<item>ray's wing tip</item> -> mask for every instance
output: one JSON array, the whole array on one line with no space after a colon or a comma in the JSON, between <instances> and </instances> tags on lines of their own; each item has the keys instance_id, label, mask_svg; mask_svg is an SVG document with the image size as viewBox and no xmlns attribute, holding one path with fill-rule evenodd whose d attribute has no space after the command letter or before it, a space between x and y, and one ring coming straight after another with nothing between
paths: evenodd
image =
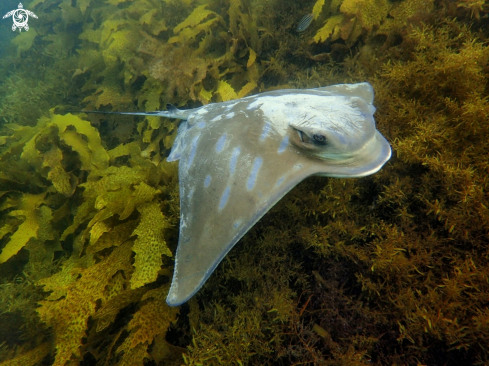
<instances>
[{"instance_id":1,"label":"ray's wing tip","mask_svg":"<svg viewBox=\"0 0 489 366\"><path fill-rule=\"evenodd\" d=\"M189 300L190 298L194 296L196 292L201 288L199 287L189 294L188 293L183 295L179 294L178 287L178 281L173 280L168 294L166 300L167 305L173 307L179 306L183 304Z\"/></svg>"},{"instance_id":2,"label":"ray's wing tip","mask_svg":"<svg viewBox=\"0 0 489 366\"><path fill-rule=\"evenodd\" d=\"M178 306L182 304L188 300L189 299L180 299L178 295L178 282L176 276L176 274L174 274L174 278L173 278L169 292L167 296L166 301L167 305L168 305L172 307Z\"/></svg>"},{"instance_id":3,"label":"ray's wing tip","mask_svg":"<svg viewBox=\"0 0 489 366\"><path fill-rule=\"evenodd\" d=\"M183 300L179 299L177 295L170 292L167 297L166 300L167 305L171 307L174 307L179 306L186 302L189 299L185 299Z\"/></svg>"},{"instance_id":4,"label":"ray's wing tip","mask_svg":"<svg viewBox=\"0 0 489 366\"><path fill-rule=\"evenodd\" d=\"M197 285L193 282L188 286L183 286L180 279L177 274L177 263L178 259L176 258L174 275L172 281L169 292L167 296L166 301L167 305L174 307L182 305L195 295L200 289L208 278L208 276L204 279L199 281ZM192 290L188 291L189 286Z\"/></svg>"}]
</instances>

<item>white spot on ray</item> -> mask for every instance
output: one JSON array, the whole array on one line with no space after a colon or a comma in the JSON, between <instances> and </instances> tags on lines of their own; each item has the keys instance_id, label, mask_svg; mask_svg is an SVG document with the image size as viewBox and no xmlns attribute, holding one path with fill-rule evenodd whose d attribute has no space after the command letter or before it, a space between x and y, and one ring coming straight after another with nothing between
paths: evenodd
<instances>
[{"instance_id":1,"label":"white spot on ray","mask_svg":"<svg viewBox=\"0 0 489 366\"><path fill-rule=\"evenodd\" d=\"M220 120L224 118L224 115L219 115L210 120L210 122L215 122Z\"/></svg>"},{"instance_id":2,"label":"white spot on ray","mask_svg":"<svg viewBox=\"0 0 489 366\"><path fill-rule=\"evenodd\" d=\"M200 130L201 129L205 127L206 123L203 121L202 121L198 123L197 126Z\"/></svg>"},{"instance_id":3,"label":"white spot on ray","mask_svg":"<svg viewBox=\"0 0 489 366\"><path fill-rule=\"evenodd\" d=\"M216 152L220 153L223 149L226 141L227 135L228 134L223 134L218 141L215 148Z\"/></svg>"},{"instance_id":4,"label":"white spot on ray","mask_svg":"<svg viewBox=\"0 0 489 366\"><path fill-rule=\"evenodd\" d=\"M282 177L278 179L276 185L279 186L282 184L285 179L285 178L283 175Z\"/></svg>"},{"instance_id":5,"label":"white spot on ray","mask_svg":"<svg viewBox=\"0 0 489 366\"><path fill-rule=\"evenodd\" d=\"M237 103L238 102L233 102L235 103L232 103L228 105L225 107L226 111L228 111L232 109Z\"/></svg>"},{"instance_id":6,"label":"white spot on ray","mask_svg":"<svg viewBox=\"0 0 489 366\"><path fill-rule=\"evenodd\" d=\"M289 137L287 134L282 140L278 149L278 153L280 154L284 152L286 149L289 143Z\"/></svg>"},{"instance_id":7,"label":"white spot on ray","mask_svg":"<svg viewBox=\"0 0 489 366\"><path fill-rule=\"evenodd\" d=\"M192 142L191 149L188 160L187 161L187 169L189 169L192 164L195 157L197 147L198 143L199 136L196 136Z\"/></svg>"},{"instance_id":8,"label":"white spot on ray","mask_svg":"<svg viewBox=\"0 0 489 366\"><path fill-rule=\"evenodd\" d=\"M219 210L222 210L225 206L229 198L230 194L230 188L231 187L227 186L222 195L221 198L219 205Z\"/></svg>"},{"instance_id":9,"label":"white spot on ray","mask_svg":"<svg viewBox=\"0 0 489 366\"><path fill-rule=\"evenodd\" d=\"M258 174L260 168L264 160L260 157L256 157L253 164L250 176L249 177L247 183L247 188L248 190L252 190L254 188Z\"/></svg>"},{"instance_id":10,"label":"white spot on ray","mask_svg":"<svg viewBox=\"0 0 489 366\"><path fill-rule=\"evenodd\" d=\"M231 175L233 175L235 171L238 157L239 156L241 151L240 147L236 147L233 151L230 162L230 171Z\"/></svg>"},{"instance_id":11,"label":"white spot on ray","mask_svg":"<svg viewBox=\"0 0 489 366\"><path fill-rule=\"evenodd\" d=\"M210 175L207 175L204 181L204 185L206 188L210 185L211 179L212 179Z\"/></svg>"},{"instance_id":12,"label":"white spot on ray","mask_svg":"<svg viewBox=\"0 0 489 366\"><path fill-rule=\"evenodd\" d=\"M264 141L267 137L271 131L272 130L270 124L267 122L265 122L262 132L260 136L260 141Z\"/></svg>"}]
</instances>

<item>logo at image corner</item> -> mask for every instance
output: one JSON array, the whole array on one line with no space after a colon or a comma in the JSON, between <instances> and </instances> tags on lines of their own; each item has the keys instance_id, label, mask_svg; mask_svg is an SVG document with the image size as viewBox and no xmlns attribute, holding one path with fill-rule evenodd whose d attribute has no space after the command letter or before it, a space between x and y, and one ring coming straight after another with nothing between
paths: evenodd
<instances>
[{"instance_id":1,"label":"logo at image corner","mask_svg":"<svg viewBox=\"0 0 489 366\"><path fill-rule=\"evenodd\" d=\"M14 31L18 28L20 33L22 29L23 28L27 31L29 30L28 21L29 16L31 16L37 19L38 17L33 12L24 9L22 3L19 3L18 8L9 12L3 16L3 19L12 16L13 22L12 30Z\"/></svg>"}]
</instances>

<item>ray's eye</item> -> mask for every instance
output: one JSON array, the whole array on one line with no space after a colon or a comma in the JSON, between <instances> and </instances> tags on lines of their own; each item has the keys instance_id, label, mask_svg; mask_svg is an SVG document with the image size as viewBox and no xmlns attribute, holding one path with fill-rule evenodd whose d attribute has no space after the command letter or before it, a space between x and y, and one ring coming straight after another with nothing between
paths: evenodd
<instances>
[{"instance_id":1,"label":"ray's eye","mask_svg":"<svg viewBox=\"0 0 489 366\"><path fill-rule=\"evenodd\" d=\"M313 144L318 146L322 146L326 145L327 141L327 137L321 134L315 134L310 137L307 134L300 130L297 130L298 133L300 138L301 142L308 144Z\"/></svg>"},{"instance_id":2,"label":"ray's eye","mask_svg":"<svg viewBox=\"0 0 489 366\"><path fill-rule=\"evenodd\" d=\"M318 134L314 134L313 137L314 141L319 144L322 145L326 144L326 137L324 135Z\"/></svg>"}]
</instances>

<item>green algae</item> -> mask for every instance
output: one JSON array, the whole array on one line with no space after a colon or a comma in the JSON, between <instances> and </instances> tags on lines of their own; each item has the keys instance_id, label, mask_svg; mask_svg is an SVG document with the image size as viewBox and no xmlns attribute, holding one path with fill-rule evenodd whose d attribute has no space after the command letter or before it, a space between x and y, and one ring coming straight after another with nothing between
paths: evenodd
<instances>
[{"instance_id":1,"label":"green algae","mask_svg":"<svg viewBox=\"0 0 489 366\"><path fill-rule=\"evenodd\" d=\"M487 364L488 314L489 159L488 90L489 54L484 4L477 1L440 2L398 1L225 1L80 1L38 0L25 7L39 15L31 43L16 41L1 62L0 191L0 277L0 322L8 329L19 329L14 337L0 338L0 364L168 365L248 365ZM106 108L110 110L156 110L168 102L190 107L276 88L306 87L367 80L375 87L378 127L393 145L394 157L377 175L357 180L310 178L280 201L236 246L197 295L178 310L164 304L178 235L178 190L176 165L163 162L176 134L174 122L150 117L139 122L129 117L71 115L63 110ZM315 20L304 34L293 32L298 20L314 9Z\"/></svg>"}]
</instances>

